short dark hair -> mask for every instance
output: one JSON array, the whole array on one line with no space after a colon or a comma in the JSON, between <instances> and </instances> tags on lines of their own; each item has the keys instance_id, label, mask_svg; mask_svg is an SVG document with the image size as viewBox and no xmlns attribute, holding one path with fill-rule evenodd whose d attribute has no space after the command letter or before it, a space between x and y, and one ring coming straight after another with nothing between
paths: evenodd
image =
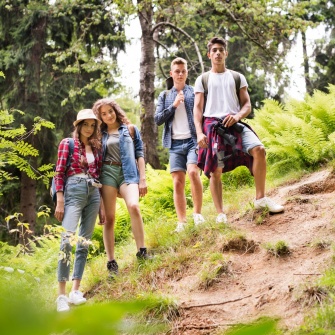
<instances>
[{"instance_id":1,"label":"short dark hair","mask_svg":"<svg viewBox=\"0 0 335 335\"><path fill-rule=\"evenodd\" d=\"M209 53L211 49L214 44L221 44L224 48L226 51L227 44L226 40L225 40L221 37L215 37L211 38L207 45L207 50Z\"/></svg>"}]
</instances>

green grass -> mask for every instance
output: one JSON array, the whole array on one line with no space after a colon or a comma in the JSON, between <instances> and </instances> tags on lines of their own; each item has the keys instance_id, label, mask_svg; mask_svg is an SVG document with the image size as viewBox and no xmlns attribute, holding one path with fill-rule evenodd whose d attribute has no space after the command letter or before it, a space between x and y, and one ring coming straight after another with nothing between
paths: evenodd
<instances>
[{"instance_id":1,"label":"green grass","mask_svg":"<svg viewBox=\"0 0 335 335\"><path fill-rule=\"evenodd\" d=\"M85 324L87 328L98 327L104 335L104 326L112 329L110 334L128 324L127 333L155 334L161 331L167 333L178 314L178 298L164 295L166 282L181 280L186 274L196 276L195 288L207 289L225 277L232 275L230 259L222 252L254 252L258 245L247 239L244 234L227 225L217 225L215 221L216 215L210 194L208 180L204 179L204 194L203 213L208 221L199 227L193 226L191 205L187 208L188 226L182 234L173 233L177 219L171 199L164 199L172 196L169 190L165 195L164 189L171 190L172 180L168 172L152 171L148 170L150 192L141 203L145 227L145 240L150 252L155 256L154 260L143 264L137 261L135 242L129 233L125 210L120 204L118 214L123 220L120 226L127 230L127 234L120 233L116 246L116 255L120 268L120 275L114 280L108 279L102 241L102 226L96 227L93 239L94 248L90 248L90 254L82 283L82 289L89 299L83 311L91 314L91 325ZM38 241L38 245L31 254L20 253L20 248L0 243L1 266L14 268L12 273L0 267L0 293L2 306L9 299L20 303L22 295L27 306L38 298L40 315L50 321L51 326L46 328L50 333L65 330L60 325L59 316L54 314L57 291L57 282L56 271L59 246L59 232L53 231ZM320 282L312 283L305 294L310 294L312 300L325 290L327 296L319 309L317 300L310 308L315 309L315 313L309 315L301 329L291 331L303 334L318 329L325 335L335 324L327 306L333 306L333 287L335 287L335 271L328 271ZM254 195L254 189L242 170L243 184L237 184L237 176L226 176L224 180L224 206L229 218L234 212L247 219L255 213L251 205ZM276 320L265 320L265 325L258 322L232 329L230 334L241 334L247 329L251 335L253 330L260 334L270 334L268 329L275 327L271 334L281 334L281 330L276 328ZM286 242L279 241L264 246L273 256L280 257L290 251ZM75 334L85 334L84 330L78 328L76 317L82 307L74 309L66 319L67 325L74 325ZM113 324L97 325L106 311L118 314ZM36 327L31 326L31 334L39 334L40 328L45 325L32 310L26 314L33 319L37 317ZM278 186L278 179L289 183L289 178L277 176L276 180L267 184ZM2 316L13 322L9 310ZM125 313L122 306L128 306L129 303L131 313ZM315 241L314 245L326 245L321 241ZM299 173L293 173L294 180L299 177ZM155 182L155 176L160 178L160 183ZM10 327L6 320L5 327ZM23 274L17 270L24 270Z\"/></svg>"}]
</instances>

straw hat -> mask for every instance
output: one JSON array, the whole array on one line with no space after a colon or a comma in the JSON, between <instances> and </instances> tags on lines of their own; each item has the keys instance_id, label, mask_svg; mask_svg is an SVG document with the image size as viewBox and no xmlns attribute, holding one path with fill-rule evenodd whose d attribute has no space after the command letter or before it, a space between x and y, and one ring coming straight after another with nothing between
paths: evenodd
<instances>
[{"instance_id":1,"label":"straw hat","mask_svg":"<svg viewBox=\"0 0 335 335\"><path fill-rule=\"evenodd\" d=\"M93 111L92 109L82 109L84 110L79 111L77 115L77 120L73 122L74 127L75 126L80 122L87 119L93 119L98 121L98 125L100 126L101 122L96 116Z\"/></svg>"}]
</instances>

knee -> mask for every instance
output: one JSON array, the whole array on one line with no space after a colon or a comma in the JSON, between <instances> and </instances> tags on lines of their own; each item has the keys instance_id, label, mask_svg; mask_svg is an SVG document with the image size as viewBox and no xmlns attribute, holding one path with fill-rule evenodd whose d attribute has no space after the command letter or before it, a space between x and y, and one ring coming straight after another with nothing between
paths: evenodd
<instances>
[{"instance_id":1,"label":"knee","mask_svg":"<svg viewBox=\"0 0 335 335\"><path fill-rule=\"evenodd\" d=\"M128 210L130 214L136 215L140 215L140 208L138 203L132 203L128 205Z\"/></svg>"},{"instance_id":2,"label":"knee","mask_svg":"<svg viewBox=\"0 0 335 335\"><path fill-rule=\"evenodd\" d=\"M265 158L265 148L262 146L257 146L250 150L251 157L252 156L256 159L261 159Z\"/></svg>"},{"instance_id":3,"label":"knee","mask_svg":"<svg viewBox=\"0 0 335 335\"><path fill-rule=\"evenodd\" d=\"M115 223L115 215L111 215L113 216L106 216L106 221L104 225L105 228L110 229L114 229Z\"/></svg>"},{"instance_id":4,"label":"knee","mask_svg":"<svg viewBox=\"0 0 335 335\"><path fill-rule=\"evenodd\" d=\"M60 250L64 252L71 252L72 248L73 242L74 233L70 232L63 232L61 235L61 245Z\"/></svg>"},{"instance_id":5,"label":"knee","mask_svg":"<svg viewBox=\"0 0 335 335\"><path fill-rule=\"evenodd\" d=\"M211 178L211 180L216 182L217 181L221 181L222 169L217 169L212 173Z\"/></svg>"},{"instance_id":6,"label":"knee","mask_svg":"<svg viewBox=\"0 0 335 335\"><path fill-rule=\"evenodd\" d=\"M184 181L180 178L174 178L173 182L174 188L176 191L180 191L184 189L185 185Z\"/></svg>"},{"instance_id":7,"label":"knee","mask_svg":"<svg viewBox=\"0 0 335 335\"><path fill-rule=\"evenodd\" d=\"M192 180L197 180L195 179L200 178L199 173L197 169L190 169L188 172L189 178Z\"/></svg>"}]
</instances>

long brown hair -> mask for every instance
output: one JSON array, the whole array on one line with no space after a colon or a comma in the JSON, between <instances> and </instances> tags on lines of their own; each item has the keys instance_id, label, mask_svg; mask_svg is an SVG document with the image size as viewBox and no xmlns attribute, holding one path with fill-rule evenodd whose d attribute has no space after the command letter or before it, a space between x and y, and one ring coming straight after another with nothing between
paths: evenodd
<instances>
[{"instance_id":1,"label":"long brown hair","mask_svg":"<svg viewBox=\"0 0 335 335\"><path fill-rule=\"evenodd\" d=\"M126 114L118 104L111 98L102 98L104 99L100 99L95 102L92 108L94 113L98 119L102 121L102 122L100 127L102 132L107 129L107 126L103 121L101 117L101 110L100 112L101 107L105 105L109 105L114 111L116 115L116 119L119 124L124 124L128 125L132 123L130 121L127 117Z\"/></svg>"},{"instance_id":2,"label":"long brown hair","mask_svg":"<svg viewBox=\"0 0 335 335\"><path fill-rule=\"evenodd\" d=\"M101 147L100 135L98 123L96 120L93 134L89 137L88 142L92 148L100 149ZM81 120L74 128L74 132L73 130L72 137L75 139L80 139L80 135L81 129L85 120Z\"/></svg>"}]
</instances>

